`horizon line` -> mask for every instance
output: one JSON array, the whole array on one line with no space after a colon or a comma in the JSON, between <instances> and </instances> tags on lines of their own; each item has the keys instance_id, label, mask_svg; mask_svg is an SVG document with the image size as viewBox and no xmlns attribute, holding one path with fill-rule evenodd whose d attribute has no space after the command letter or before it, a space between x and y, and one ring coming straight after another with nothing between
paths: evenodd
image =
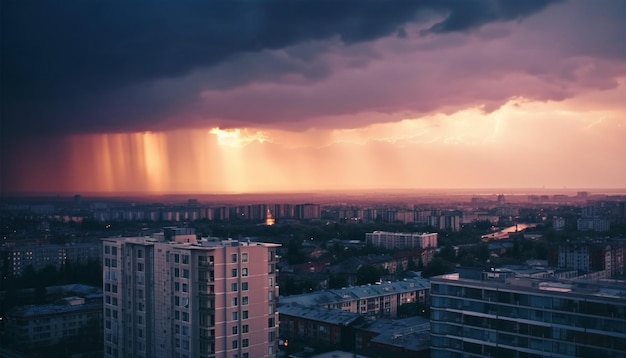
<instances>
[{"instance_id":1,"label":"horizon line","mask_svg":"<svg viewBox=\"0 0 626 358\"><path fill-rule=\"evenodd\" d=\"M208 196L285 195L366 194L385 194L400 193L404 194L411 193L425 195L431 194L444 195L532 195L536 193L546 194L544 193L587 192L591 195L613 195L626 194L626 187L618 188L582 187L578 188L536 187L478 187L474 188L385 188L351 189L344 188L332 189L289 190L283 191L275 190L242 192L232 191L216 191L212 192L198 191L118 191L114 192L104 191L64 191L48 192L26 191L12 191L8 192L0 191L0 197L39 197L62 196L73 196L78 195L92 197L125 197L132 196L136 197L165 196L191 196L195 195Z\"/></svg>"}]
</instances>

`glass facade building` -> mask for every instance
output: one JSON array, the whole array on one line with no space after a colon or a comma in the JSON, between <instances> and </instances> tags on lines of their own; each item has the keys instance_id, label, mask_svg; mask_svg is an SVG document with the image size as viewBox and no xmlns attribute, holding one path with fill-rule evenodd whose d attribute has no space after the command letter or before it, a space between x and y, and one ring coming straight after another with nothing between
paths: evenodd
<instances>
[{"instance_id":1,"label":"glass facade building","mask_svg":"<svg viewBox=\"0 0 626 358\"><path fill-rule=\"evenodd\" d=\"M478 278L466 278L456 273L431 278L431 357L626 357L626 284L617 282L609 283L518 277L512 272L486 271Z\"/></svg>"}]
</instances>

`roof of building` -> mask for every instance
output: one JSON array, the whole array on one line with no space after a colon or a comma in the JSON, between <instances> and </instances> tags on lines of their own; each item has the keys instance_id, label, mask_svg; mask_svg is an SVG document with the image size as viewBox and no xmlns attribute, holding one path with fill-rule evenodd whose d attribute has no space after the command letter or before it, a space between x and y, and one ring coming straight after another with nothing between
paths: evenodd
<instances>
[{"instance_id":1,"label":"roof of building","mask_svg":"<svg viewBox=\"0 0 626 358\"><path fill-rule=\"evenodd\" d=\"M53 303L34 305L30 305L18 306L9 311L8 316L19 317L25 318L68 313L74 311L89 311L97 309L102 310L103 300L103 292L101 288L82 284L65 284L67 285L46 286L46 294L51 294L64 297Z\"/></svg>"},{"instance_id":2,"label":"roof of building","mask_svg":"<svg viewBox=\"0 0 626 358\"><path fill-rule=\"evenodd\" d=\"M188 242L166 241L162 233L158 233L151 236L135 237L113 237L101 239L105 241L119 241L147 246L153 245L156 243L160 243L172 245L174 247L184 249L208 249L227 246L254 246L277 247L281 246L280 244L272 243L258 242L252 241L248 239L244 240L225 239L215 238L203 238L196 242ZM189 235L178 235L181 236L191 236Z\"/></svg>"},{"instance_id":3,"label":"roof of building","mask_svg":"<svg viewBox=\"0 0 626 358\"><path fill-rule=\"evenodd\" d=\"M359 314L337 309L331 309L315 306L307 306L293 302L286 304L278 306L278 310L279 314L287 315L330 324L346 326L351 324L358 320L362 316Z\"/></svg>"},{"instance_id":4,"label":"roof of building","mask_svg":"<svg viewBox=\"0 0 626 358\"><path fill-rule=\"evenodd\" d=\"M538 277L526 276L526 270L517 270L510 268L504 269L493 269L489 272L497 273L501 272L511 275L503 281L497 280L480 280L473 278L468 278L458 273L447 274L430 278L435 281L444 280L449 281L474 282L478 283L482 286L504 286L510 289L515 289L523 291L545 291L565 293L572 295L617 299L622 301L626 301L626 281L620 280L588 280L576 278Z\"/></svg>"},{"instance_id":5,"label":"roof of building","mask_svg":"<svg viewBox=\"0 0 626 358\"><path fill-rule=\"evenodd\" d=\"M359 355L358 355L354 353L336 350L337 351L333 351L324 353L317 355L312 356L309 358L368 358L367 356Z\"/></svg>"},{"instance_id":6,"label":"roof of building","mask_svg":"<svg viewBox=\"0 0 626 358\"><path fill-rule=\"evenodd\" d=\"M386 345L400 347L412 351L419 351L429 349L430 343L430 320L423 317L411 317L404 319L379 319L360 328L360 329L380 334L371 340L373 342Z\"/></svg>"},{"instance_id":7,"label":"roof of building","mask_svg":"<svg viewBox=\"0 0 626 358\"><path fill-rule=\"evenodd\" d=\"M403 293L426 289L430 289L430 281L422 278L407 278L402 281L390 282L337 289L318 291L302 294L287 296L280 296L281 303L297 302L306 305L324 305L334 303L351 301L357 299L362 299L393 294Z\"/></svg>"},{"instance_id":8,"label":"roof of building","mask_svg":"<svg viewBox=\"0 0 626 358\"><path fill-rule=\"evenodd\" d=\"M398 232L378 231L374 231L370 233L366 233L366 235L369 234L381 234L399 236L408 235L415 236L434 235L432 234L437 235L437 233L425 232Z\"/></svg>"},{"instance_id":9,"label":"roof of building","mask_svg":"<svg viewBox=\"0 0 626 358\"><path fill-rule=\"evenodd\" d=\"M44 316L68 314L72 312L101 311L103 306L102 301L82 301L82 303L74 297L69 297L57 301L57 302L49 304L34 305L20 306L16 307L7 313L7 316L18 318L32 318Z\"/></svg>"}]
</instances>

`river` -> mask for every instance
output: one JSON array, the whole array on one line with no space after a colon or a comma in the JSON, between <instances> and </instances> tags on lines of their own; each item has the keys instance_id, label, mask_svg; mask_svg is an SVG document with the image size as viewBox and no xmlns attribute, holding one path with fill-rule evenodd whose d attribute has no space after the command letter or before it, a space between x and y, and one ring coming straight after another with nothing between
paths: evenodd
<instances>
[{"instance_id":1,"label":"river","mask_svg":"<svg viewBox=\"0 0 626 358\"><path fill-rule=\"evenodd\" d=\"M485 242L493 240L507 239L510 233L519 232L524 230L528 228L536 227L536 224L526 223L520 223L506 228L499 231L487 234L481 236L481 241Z\"/></svg>"}]
</instances>

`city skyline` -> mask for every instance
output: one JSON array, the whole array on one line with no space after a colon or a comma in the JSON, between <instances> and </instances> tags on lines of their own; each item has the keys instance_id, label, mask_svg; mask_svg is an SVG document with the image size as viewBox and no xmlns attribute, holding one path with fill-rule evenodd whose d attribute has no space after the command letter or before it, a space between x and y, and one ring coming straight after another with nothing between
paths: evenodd
<instances>
[{"instance_id":1,"label":"city skyline","mask_svg":"<svg viewBox=\"0 0 626 358\"><path fill-rule=\"evenodd\" d=\"M490 1L454 2L450 1L354 2L290 2L275 1L151 5L144 7L111 3L40 2L38 7L17 3L3 4L2 47L1 192L6 193L233 193L384 189L389 190L541 188L623 189L626 178L626 53L621 36L626 30L626 5L619 1L530 1L525 3Z\"/></svg>"}]
</instances>

